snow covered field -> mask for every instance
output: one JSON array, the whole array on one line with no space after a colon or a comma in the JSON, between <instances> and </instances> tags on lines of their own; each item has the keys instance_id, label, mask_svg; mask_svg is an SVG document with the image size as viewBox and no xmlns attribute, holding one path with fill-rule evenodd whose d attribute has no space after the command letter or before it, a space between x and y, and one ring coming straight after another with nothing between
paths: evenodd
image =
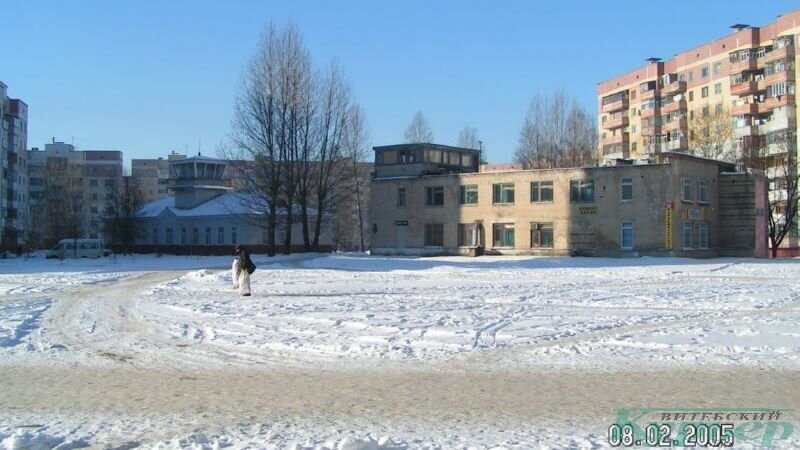
<instances>
[{"instance_id":1,"label":"snow covered field","mask_svg":"<svg viewBox=\"0 0 800 450\"><path fill-rule=\"evenodd\" d=\"M662 380L662 386L681 390L684 374L702 372L711 386L730 387L727 376L758 379L759 373L775 373L776 390L800 383L800 261L496 257L404 259L342 255L295 255L270 258L256 256L252 298L240 298L231 290L230 257L122 257L80 261L0 260L0 388L0 448L54 447L253 448L503 448L602 448L616 407L660 406L634 403L647 401L648 376ZM772 406L763 392L740 392L724 407L798 407L796 389L770 394L788 403ZM89 391L110 399L117 392L147 392L139 400L122 395L113 402L78 394L97 373ZM631 380L631 395L609 400L610 389ZM548 399L560 404L547 414L525 405ZM784 448L800 445L800 421L797 429ZM599 392L575 394L587 384L595 383ZM248 392L261 394L263 403L249 398ZM708 393L721 403L724 392ZM187 397L164 402L171 395Z\"/></svg>"}]
</instances>

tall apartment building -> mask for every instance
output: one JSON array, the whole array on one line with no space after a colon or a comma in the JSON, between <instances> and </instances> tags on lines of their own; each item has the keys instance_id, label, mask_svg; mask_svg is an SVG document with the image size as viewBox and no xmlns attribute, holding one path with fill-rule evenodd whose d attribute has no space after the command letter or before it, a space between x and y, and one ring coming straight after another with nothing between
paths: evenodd
<instances>
[{"instance_id":1,"label":"tall apartment building","mask_svg":"<svg viewBox=\"0 0 800 450\"><path fill-rule=\"evenodd\" d=\"M28 106L23 100L8 98L7 93L7 86L0 81L0 159L2 163L2 177L0 177L0 248L7 248L12 249L18 246L26 244L29 219L28 212L27 142L27 126Z\"/></svg>"},{"instance_id":2,"label":"tall apartment building","mask_svg":"<svg viewBox=\"0 0 800 450\"><path fill-rule=\"evenodd\" d=\"M104 238L103 223L109 198L113 189L121 182L123 174L122 152L111 150L97 150L77 151L73 145L54 141L45 145L44 151L34 147L29 153L29 168L31 191L31 214L38 224L41 231L37 237L37 245L49 245L60 239L71 237ZM76 232L80 236L73 236Z\"/></svg>"},{"instance_id":3,"label":"tall apartment building","mask_svg":"<svg viewBox=\"0 0 800 450\"><path fill-rule=\"evenodd\" d=\"M170 162L186 158L185 154L177 153L173 151L168 155L166 159L160 157L156 159L132 159L132 169L131 174L142 194L143 198L145 204L167 197L169 195L168 188L174 181L174 177L170 172Z\"/></svg>"},{"instance_id":4,"label":"tall apartment building","mask_svg":"<svg viewBox=\"0 0 800 450\"><path fill-rule=\"evenodd\" d=\"M598 84L598 124L600 136L600 159L607 162L616 159L652 159L661 152L697 149L702 138L714 134L716 128L708 118L716 115L729 119L733 125L724 145L729 158L734 158L753 143L766 146L766 155L784 155L796 166L798 129L796 117L797 101L795 94L797 37L800 33L800 9L778 17L776 21L761 27L736 24L732 33L692 49L679 53L669 60L652 58L642 67ZM773 187L781 182L771 168L767 174ZM797 246L797 238L793 236L784 245ZM730 126L721 122L720 128Z\"/></svg>"}]
</instances>

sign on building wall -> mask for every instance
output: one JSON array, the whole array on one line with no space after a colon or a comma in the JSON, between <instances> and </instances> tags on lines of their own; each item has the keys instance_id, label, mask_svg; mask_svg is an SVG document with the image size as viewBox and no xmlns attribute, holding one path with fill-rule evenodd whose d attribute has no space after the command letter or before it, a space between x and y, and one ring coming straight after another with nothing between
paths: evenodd
<instances>
[{"instance_id":1,"label":"sign on building wall","mask_svg":"<svg viewBox=\"0 0 800 450\"><path fill-rule=\"evenodd\" d=\"M596 215L597 213L597 207L595 206L582 206L578 208L578 210L580 215Z\"/></svg>"},{"instance_id":2,"label":"sign on building wall","mask_svg":"<svg viewBox=\"0 0 800 450\"><path fill-rule=\"evenodd\" d=\"M668 251L673 249L673 203L665 203L665 247Z\"/></svg>"}]
</instances>

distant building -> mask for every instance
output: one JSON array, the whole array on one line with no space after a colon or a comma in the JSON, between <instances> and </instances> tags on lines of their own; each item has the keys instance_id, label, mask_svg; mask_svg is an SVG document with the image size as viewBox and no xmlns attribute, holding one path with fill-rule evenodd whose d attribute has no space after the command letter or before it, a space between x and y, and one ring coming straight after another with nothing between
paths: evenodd
<instances>
[{"instance_id":1,"label":"distant building","mask_svg":"<svg viewBox=\"0 0 800 450\"><path fill-rule=\"evenodd\" d=\"M174 176L170 174L170 162L173 161L186 158L186 154L180 154L173 151L166 159L160 157L155 159L132 159L132 166L131 174L141 192L144 203L149 203L169 196L169 184L174 180Z\"/></svg>"},{"instance_id":2,"label":"distant building","mask_svg":"<svg viewBox=\"0 0 800 450\"><path fill-rule=\"evenodd\" d=\"M27 245L28 231L31 225L28 214L27 135L28 105L21 100L9 98L7 94L7 86L0 81L0 161L2 165L2 171L0 175L0 248L13 249L21 245Z\"/></svg>"},{"instance_id":3,"label":"distant building","mask_svg":"<svg viewBox=\"0 0 800 450\"><path fill-rule=\"evenodd\" d=\"M204 156L195 156L170 161L170 171L175 174L175 182L171 189L174 194L149 203L141 210L140 215L143 219L143 232L137 242L137 251L189 254L231 254L233 245L238 244L246 246L257 252L267 252L267 242L265 228L265 217L266 203L251 195L233 192L230 180L225 177L227 163L223 160ZM332 220L325 220L320 242L323 251L331 248L333 225ZM301 224L295 222L292 226L292 245L296 251L302 249ZM286 214L279 209L279 226L276 232L276 240L282 243Z\"/></svg>"},{"instance_id":4,"label":"distant building","mask_svg":"<svg viewBox=\"0 0 800 450\"><path fill-rule=\"evenodd\" d=\"M704 257L721 255L765 257L767 250L767 192L764 174L738 172L733 164L676 153L663 153L651 164L540 170L510 170L478 172L478 154L472 150L426 144L375 147L375 177L371 185L370 210L372 249L375 254L425 255L473 254L481 250L493 254L632 256L641 255Z\"/></svg>"}]
</instances>

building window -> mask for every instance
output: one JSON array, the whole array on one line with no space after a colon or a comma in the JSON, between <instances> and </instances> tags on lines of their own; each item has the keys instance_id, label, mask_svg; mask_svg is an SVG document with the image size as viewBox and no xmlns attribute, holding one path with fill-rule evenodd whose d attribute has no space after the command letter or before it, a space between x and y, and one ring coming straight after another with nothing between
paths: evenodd
<instances>
[{"instance_id":1,"label":"building window","mask_svg":"<svg viewBox=\"0 0 800 450\"><path fill-rule=\"evenodd\" d=\"M714 86L714 90L715 94L721 94L722 92L722 84L720 83L716 83Z\"/></svg>"},{"instance_id":2,"label":"building window","mask_svg":"<svg viewBox=\"0 0 800 450\"><path fill-rule=\"evenodd\" d=\"M693 229L692 222L683 222L683 249L692 249Z\"/></svg>"},{"instance_id":3,"label":"building window","mask_svg":"<svg viewBox=\"0 0 800 450\"><path fill-rule=\"evenodd\" d=\"M493 204L514 204L514 183L499 183L493 185Z\"/></svg>"},{"instance_id":4,"label":"building window","mask_svg":"<svg viewBox=\"0 0 800 450\"><path fill-rule=\"evenodd\" d=\"M632 178L622 178L620 181L620 191L621 195L620 200L624 202L633 201L633 193Z\"/></svg>"},{"instance_id":5,"label":"building window","mask_svg":"<svg viewBox=\"0 0 800 450\"><path fill-rule=\"evenodd\" d=\"M211 243L211 229L210 227L206 227L205 232L205 243L206 245L210 245Z\"/></svg>"},{"instance_id":6,"label":"building window","mask_svg":"<svg viewBox=\"0 0 800 450\"><path fill-rule=\"evenodd\" d=\"M531 223L531 248L553 248L553 223Z\"/></svg>"},{"instance_id":7,"label":"building window","mask_svg":"<svg viewBox=\"0 0 800 450\"><path fill-rule=\"evenodd\" d=\"M679 74L678 79L680 81L685 81L686 77L685 74Z\"/></svg>"},{"instance_id":8,"label":"building window","mask_svg":"<svg viewBox=\"0 0 800 450\"><path fill-rule=\"evenodd\" d=\"M404 208L406 204L406 188L404 187L398 187L397 192L397 208Z\"/></svg>"},{"instance_id":9,"label":"building window","mask_svg":"<svg viewBox=\"0 0 800 450\"><path fill-rule=\"evenodd\" d=\"M698 249L709 249L708 223L707 222L697 222Z\"/></svg>"},{"instance_id":10,"label":"building window","mask_svg":"<svg viewBox=\"0 0 800 450\"><path fill-rule=\"evenodd\" d=\"M594 202L594 184L593 180L570 180L570 198L572 202Z\"/></svg>"},{"instance_id":11,"label":"building window","mask_svg":"<svg viewBox=\"0 0 800 450\"><path fill-rule=\"evenodd\" d=\"M688 99L690 102L693 101L693 91L689 91L688 95Z\"/></svg>"},{"instance_id":12,"label":"building window","mask_svg":"<svg viewBox=\"0 0 800 450\"><path fill-rule=\"evenodd\" d=\"M707 180L699 180L698 183L698 203L708 203L708 184Z\"/></svg>"},{"instance_id":13,"label":"building window","mask_svg":"<svg viewBox=\"0 0 800 450\"><path fill-rule=\"evenodd\" d=\"M718 103L720 104L715 105L715 113L718 115L723 113L723 107L722 103Z\"/></svg>"},{"instance_id":14,"label":"building window","mask_svg":"<svg viewBox=\"0 0 800 450\"><path fill-rule=\"evenodd\" d=\"M708 97L709 94L709 90L707 86L701 88L701 97L704 98Z\"/></svg>"},{"instance_id":15,"label":"building window","mask_svg":"<svg viewBox=\"0 0 800 450\"><path fill-rule=\"evenodd\" d=\"M458 246L479 246L479 233L478 224L473 223L471 224L458 224Z\"/></svg>"},{"instance_id":16,"label":"building window","mask_svg":"<svg viewBox=\"0 0 800 450\"><path fill-rule=\"evenodd\" d=\"M98 185L98 180L96 179L90 179L89 185L92 187L97 187Z\"/></svg>"},{"instance_id":17,"label":"building window","mask_svg":"<svg viewBox=\"0 0 800 450\"><path fill-rule=\"evenodd\" d=\"M186 228L182 228L181 231L181 244L183 245L187 244L187 232Z\"/></svg>"},{"instance_id":18,"label":"building window","mask_svg":"<svg viewBox=\"0 0 800 450\"><path fill-rule=\"evenodd\" d=\"M689 202L693 201L692 194L692 183L690 179L684 178L682 182L682 201Z\"/></svg>"},{"instance_id":19,"label":"building window","mask_svg":"<svg viewBox=\"0 0 800 450\"><path fill-rule=\"evenodd\" d=\"M237 229L236 227L232 227L231 230L231 242L232 244L236 244L237 242Z\"/></svg>"},{"instance_id":20,"label":"building window","mask_svg":"<svg viewBox=\"0 0 800 450\"><path fill-rule=\"evenodd\" d=\"M709 69L706 65L706 67L701 68L701 77L704 78L708 77L709 73Z\"/></svg>"},{"instance_id":21,"label":"building window","mask_svg":"<svg viewBox=\"0 0 800 450\"><path fill-rule=\"evenodd\" d=\"M424 243L425 246L434 246L439 247L443 246L443 224L425 224Z\"/></svg>"},{"instance_id":22,"label":"building window","mask_svg":"<svg viewBox=\"0 0 800 450\"><path fill-rule=\"evenodd\" d=\"M224 244L224 227L219 227L218 230L218 244Z\"/></svg>"},{"instance_id":23,"label":"building window","mask_svg":"<svg viewBox=\"0 0 800 450\"><path fill-rule=\"evenodd\" d=\"M702 109L702 116L704 117L708 117L710 113L710 107L706 105Z\"/></svg>"},{"instance_id":24,"label":"building window","mask_svg":"<svg viewBox=\"0 0 800 450\"><path fill-rule=\"evenodd\" d=\"M622 222L621 227L621 248L628 250L633 249L634 245L633 224L632 222Z\"/></svg>"},{"instance_id":25,"label":"building window","mask_svg":"<svg viewBox=\"0 0 800 450\"><path fill-rule=\"evenodd\" d=\"M99 213L98 212L98 208L95 206L91 206L90 209L90 213L95 214Z\"/></svg>"},{"instance_id":26,"label":"building window","mask_svg":"<svg viewBox=\"0 0 800 450\"><path fill-rule=\"evenodd\" d=\"M514 237L515 225L512 223L497 223L493 225L493 247L514 247Z\"/></svg>"},{"instance_id":27,"label":"building window","mask_svg":"<svg viewBox=\"0 0 800 450\"><path fill-rule=\"evenodd\" d=\"M166 228L166 244L173 244L174 241L173 236L173 230L171 227L167 227L169 228Z\"/></svg>"},{"instance_id":28,"label":"building window","mask_svg":"<svg viewBox=\"0 0 800 450\"><path fill-rule=\"evenodd\" d=\"M553 181L535 181L531 183L531 202L553 202Z\"/></svg>"},{"instance_id":29,"label":"building window","mask_svg":"<svg viewBox=\"0 0 800 450\"><path fill-rule=\"evenodd\" d=\"M635 142L634 141L631 145L631 150L632 152L636 152L637 148L637 143Z\"/></svg>"},{"instance_id":30,"label":"building window","mask_svg":"<svg viewBox=\"0 0 800 450\"><path fill-rule=\"evenodd\" d=\"M434 187L425 187L426 197L425 202L426 206L443 206L444 200L444 188L441 186Z\"/></svg>"},{"instance_id":31,"label":"building window","mask_svg":"<svg viewBox=\"0 0 800 450\"><path fill-rule=\"evenodd\" d=\"M467 185L465 186L460 186L460 204L464 205L469 204L478 204L478 185Z\"/></svg>"},{"instance_id":32,"label":"building window","mask_svg":"<svg viewBox=\"0 0 800 450\"><path fill-rule=\"evenodd\" d=\"M714 74L717 75L721 74L722 70L722 63L720 62L716 62L714 65Z\"/></svg>"},{"instance_id":33,"label":"building window","mask_svg":"<svg viewBox=\"0 0 800 450\"><path fill-rule=\"evenodd\" d=\"M98 194L96 193L92 193L91 195L91 199L96 201L97 199L98 201Z\"/></svg>"},{"instance_id":34,"label":"building window","mask_svg":"<svg viewBox=\"0 0 800 450\"><path fill-rule=\"evenodd\" d=\"M199 231L197 227L193 228L192 240L192 244L196 245L199 244Z\"/></svg>"},{"instance_id":35,"label":"building window","mask_svg":"<svg viewBox=\"0 0 800 450\"><path fill-rule=\"evenodd\" d=\"M688 80L689 82L693 81L693 71L689 71L688 74Z\"/></svg>"},{"instance_id":36,"label":"building window","mask_svg":"<svg viewBox=\"0 0 800 450\"><path fill-rule=\"evenodd\" d=\"M157 243L158 245L158 230L157 228L153 228L152 233L152 244L156 245Z\"/></svg>"}]
</instances>

